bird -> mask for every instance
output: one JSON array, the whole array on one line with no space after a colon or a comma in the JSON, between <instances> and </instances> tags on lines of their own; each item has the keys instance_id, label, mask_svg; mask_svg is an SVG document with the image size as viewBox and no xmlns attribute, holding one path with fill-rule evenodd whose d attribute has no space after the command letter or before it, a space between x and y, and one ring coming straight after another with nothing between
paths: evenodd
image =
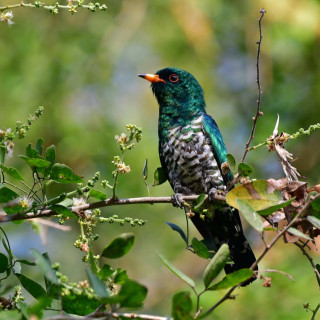
<instances>
[{"instance_id":1,"label":"bird","mask_svg":"<svg viewBox=\"0 0 320 320\"><path fill-rule=\"evenodd\" d=\"M206 105L202 88L193 75L185 70L170 67L162 69L153 74L139 74L138 76L150 82L152 90L159 104L158 134L159 140L159 153L162 169L174 192L173 200L176 205L182 207L181 200L182 195L207 194L210 202L207 206L209 212L203 215L196 212L189 217L204 239L204 243L215 250L219 249L223 243L228 244L230 251L230 257L234 263L224 265L226 274L234 272L243 268L250 268L257 260L244 234L238 210L230 207L226 204L222 207L213 205L214 197L217 192L224 192L232 187L233 176L230 170L223 170L222 165L227 161L226 157L227 153L223 138L216 122L206 111ZM241 285L246 285L255 280L254 276ZM259 270L256 265L255 270Z\"/></svg>"}]
</instances>

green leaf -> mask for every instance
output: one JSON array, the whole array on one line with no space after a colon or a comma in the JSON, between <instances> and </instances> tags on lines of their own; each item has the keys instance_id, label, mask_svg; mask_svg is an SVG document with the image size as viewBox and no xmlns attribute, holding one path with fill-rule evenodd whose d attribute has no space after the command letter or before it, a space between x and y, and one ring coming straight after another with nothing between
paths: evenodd
<instances>
[{"instance_id":1,"label":"green leaf","mask_svg":"<svg viewBox=\"0 0 320 320\"><path fill-rule=\"evenodd\" d=\"M192 246L196 254L200 257L206 259L210 258L211 254L208 249L202 242L195 238L193 238L192 241Z\"/></svg>"},{"instance_id":2,"label":"green leaf","mask_svg":"<svg viewBox=\"0 0 320 320\"><path fill-rule=\"evenodd\" d=\"M163 263L177 276L182 280L187 283L190 287L194 288L195 284L193 280L186 275L181 271L179 270L175 267L163 256L159 253L158 254Z\"/></svg>"},{"instance_id":3,"label":"green leaf","mask_svg":"<svg viewBox=\"0 0 320 320\"><path fill-rule=\"evenodd\" d=\"M43 150L43 146L44 140L41 138L40 137L37 141L36 146L35 148L40 156L42 155Z\"/></svg>"},{"instance_id":4,"label":"green leaf","mask_svg":"<svg viewBox=\"0 0 320 320\"><path fill-rule=\"evenodd\" d=\"M287 230L290 234L306 239L312 241L312 239L297 229L292 227L291 227Z\"/></svg>"},{"instance_id":5,"label":"green leaf","mask_svg":"<svg viewBox=\"0 0 320 320\"><path fill-rule=\"evenodd\" d=\"M9 263L9 259L8 258L5 254L1 253L0 254L0 273L2 273L6 271L8 267Z\"/></svg>"},{"instance_id":6,"label":"green leaf","mask_svg":"<svg viewBox=\"0 0 320 320\"><path fill-rule=\"evenodd\" d=\"M75 217L75 214L67 208L65 206L58 204L56 204L49 207L49 209L50 209L57 213L58 214L60 214L67 217Z\"/></svg>"},{"instance_id":7,"label":"green leaf","mask_svg":"<svg viewBox=\"0 0 320 320\"><path fill-rule=\"evenodd\" d=\"M137 308L143 306L143 302L145 299L147 295L147 291L148 291L146 287L136 282L131 280L127 280L122 286L119 293L117 298L118 298L120 303L122 307L131 308Z\"/></svg>"},{"instance_id":8,"label":"green leaf","mask_svg":"<svg viewBox=\"0 0 320 320\"><path fill-rule=\"evenodd\" d=\"M106 193L104 193L94 189L91 189L89 193L90 196L96 199L101 200L101 201L106 200L107 196Z\"/></svg>"},{"instance_id":9,"label":"green leaf","mask_svg":"<svg viewBox=\"0 0 320 320\"><path fill-rule=\"evenodd\" d=\"M63 295L62 298L62 308L66 313L73 314L80 316L85 316L97 309L101 303L97 298L91 297L90 298L86 295L84 294L80 294L82 295Z\"/></svg>"},{"instance_id":10,"label":"green leaf","mask_svg":"<svg viewBox=\"0 0 320 320\"><path fill-rule=\"evenodd\" d=\"M283 205L283 199L280 192L273 187L268 181L264 180L259 180L241 185L236 187L229 192L226 197L226 200L229 205L234 207L240 210L237 200L240 199L244 200L256 211L261 211L273 206L279 205Z\"/></svg>"},{"instance_id":11,"label":"green leaf","mask_svg":"<svg viewBox=\"0 0 320 320\"><path fill-rule=\"evenodd\" d=\"M221 290L230 288L239 284L249 279L253 276L254 272L252 270L248 269L241 269L229 274L228 274L220 281L207 289L210 290Z\"/></svg>"},{"instance_id":12,"label":"green leaf","mask_svg":"<svg viewBox=\"0 0 320 320\"><path fill-rule=\"evenodd\" d=\"M47 279L55 284L59 284L59 280L58 280L55 272L52 268L50 262L39 252L35 249L30 249L31 254L34 256L36 265L38 266L40 270L44 275Z\"/></svg>"},{"instance_id":13,"label":"green leaf","mask_svg":"<svg viewBox=\"0 0 320 320\"><path fill-rule=\"evenodd\" d=\"M114 270L109 266L111 265L107 265L105 263L99 272L99 276L102 280L107 281L111 276L114 272Z\"/></svg>"},{"instance_id":14,"label":"green leaf","mask_svg":"<svg viewBox=\"0 0 320 320\"><path fill-rule=\"evenodd\" d=\"M253 169L251 166L245 163L241 162L240 164L239 162L238 168L238 172L240 176L245 177L246 177L252 174L254 170Z\"/></svg>"},{"instance_id":15,"label":"green leaf","mask_svg":"<svg viewBox=\"0 0 320 320\"><path fill-rule=\"evenodd\" d=\"M0 314L0 320L21 320L21 315L18 310L12 310L10 311L1 311Z\"/></svg>"},{"instance_id":16,"label":"green leaf","mask_svg":"<svg viewBox=\"0 0 320 320\"><path fill-rule=\"evenodd\" d=\"M146 159L144 164L143 171L143 180L145 180L146 182L148 175L148 160Z\"/></svg>"},{"instance_id":17,"label":"green leaf","mask_svg":"<svg viewBox=\"0 0 320 320\"><path fill-rule=\"evenodd\" d=\"M29 166L37 168L44 168L49 166L50 164L50 162L40 158L31 158L21 155L17 156L19 157L25 161Z\"/></svg>"},{"instance_id":18,"label":"green leaf","mask_svg":"<svg viewBox=\"0 0 320 320\"><path fill-rule=\"evenodd\" d=\"M257 213L251 206L251 205L244 200L240 199L237 200L237 205L240 211L243 216L251 226L259 232L262 232L263 230L263 223L260 217Z\"/></svg>"},{"instance_id":19,"label":"green leaf","mask_svg":"<svg viewBox=\"0 0 320 320\"><path fill-rule=\"evenodd\" d=\"M313 216L307 216L307 220L315 227L318 229L320 229L320 220L317 218Z\"/></svg>"},{"instance_id":20,"label":"green leaf","mask_svg":"<svg viewBox=\"0 0 320 320\"><path fill-rule=\"evenodd\" d=\"M45 159L46 160L50 162L50 165L46 168L44 173L45 177L49 176L51 167L54 165L55 159L56 150L54 145L50 145L46 150Z\"/></svg>"},{"instance_id":21,"label":"green leaf","mask_svg":"<svg viewBox=\"0 0 320 320\"><path fill-rule=\"evenodd\" d=\"M62 201L57 203L60 205L66 207L71 207L73 204L73 200L69 198L67 198Z\"/></svg>"},{"instance_id":22,"label":"green leaf","mask_svg":"<svg viewBox=\"0 0 320 320\"><path fill-rule=\"evenodd\" d=\"M53 145L49 146L46 150L45 159L51 163L53 165L55 161L55 156L56 152L55 145Z\"/></svg>"},{"instance_id":23,"label":"green leaf","mask_svg":"<svg viewBox=\"0 0 320 320\"><path fill-rule=\"evenodd\" d=\"M86 272L90 283L95 292L96 295L102 298L108 298L109 296L109 292L108 294L107 288L103 281L95 274L88 268L86 268Z\"/></svg>"},{"instance_id":24,"label":"green leaf","mask_svg":"<svg viewBox=\"0 0 320 320\"><path fill-rule=\"evenodd\" d=\"M45 290L43 289L41 285L40 285L36 282L28 278L22 274L18 273L16 274L15 274L19 280L21 284L34 298L38 299L47 295Z\"/></svg>"},{"instance_id":25,"label":"green leaf","mask_svg":"<svg viewBox=\"0 0 320 320\"><path fill-rule=\"evenodd\" d=\"M192 315L191 316L192 308L192 303L189 292L178 292L173 296L172 301L172 309L171 314L174 320L190 320L194 319Z\"/></svg>"},{"instance_id":26,"label":"green leaf","mask_svg":"<svg viewBox=\"0 0 320 320\"><path fill-rule=\"evenodd\" d=\"M52 166L50 174L50 179L54 180L55 182L62 183L80 183L83 181L81 177L73 172L69 167L64 164L61 164L57 163Z\"/></svg>"},{"instance_id":27,"label":"green leaf","mask_svg":"<svg viewBox=\"0 0 320 320\"><path fill-rule=\"evenodd\" d=\"M5 239L2 238L2 243L6 251L7 252L10 259L11 260L13 260L14 259L13 254L8 245Z\"/></svg>"},{"instance_id":28,"label":"green leaf","mask_svg":"<svg viewBox=\"0 0 320 320\"><path fill-rule=\"evenodd\" d=\"M206 195L204 194L200 194L197 198L195 202L196 202L196 205L194 206L194 210L199 210L203 204L206 198Z\"/></svg>"},{"instance_id":29,"label":"green leaf","mask_svg":"<svg viewBox=\"0 0 320 320\"><path fill-rule=\"evenodd\" d=\"M188 245L188 240L186 235L182 229L177 225L173 223L170 222L166 222L166 223L170 228L171 226L171 229L178 232L186 244Z\"/></svg>"},{"instance_id":30,"label":"green leaf","mask_svg":"<svg viewBox=\"0 0 320 320\"><path fill-rule=\"evenodd\" d=\"M235 174L237 171L236 165L236 161L233 155L232 154L228 154L226 155L228 166L229 164L230 171Z\"/></svg>"},{"instance_id":31,"label":"green leaf","mask_svg":"<svg viewBox=\"0 0 320 320\"><path fill-rule=\"evenodd\" d=\"M258 214L265 216L269 215L280 209L289 205L295 200L295 197L294 197L287 201L284 201L276 205L268 207L268 208L261 210L257 211Z\"/></svg>"},{"instance_id":32,"label":"green leaf","mask_svg":"<svg viewBox=\"0 0 320 320\"><path fill-rule=\"evenodd\" d=\"M227 244L223 244L216 253L207 266L204 272L203 279L204 284L207 289L212 282L220 273L223 269L229 257L230 252L229 248Z\"/></svg>"},{"instance_id":33,"label":"green leaf","mask_svg":"<svg viewBox=\"0 0 320 320\"><path fill-rule=\"evenodd\" d=\"M26 148L26 157L29 158L38 158L40 157L38 152L37 150L32 148L30 143Z\"/></svg>"},{"instance_id":34,"label":"green leaf","mask_svg":"<svg viewBox=\"0 0 320 320\"><path fill-rule=\"evenodd\" d=\"M23 178L18 170L14 168L8 167L7 167L2 164L1 167L2 170L7 174L13 178L20 181L24 181L24 178Z\"/></svg>"},{"instance_id":35,"label":"green leaf","mask_svg":"<svg viewBox=\"0 0 320 320\"><path fill-rule=\"evenodd\" d=\"M134 243L134 234L132 233L123 233L118 237L113 240L108 246L103 249L101 256L108 258L114 259L119 258L125 255L132 247Z\"/></svg>"},{"instance_id":36,"label":"green leaf","mask_svg":"<svg viewBox=\"0 0 320 320\"><path fill-rule=\"evenodd\" d=\"M154 173L154 183L153 185L155 186L160 185L167 181L167 178L165 173L162 167L160 167L156 169Z\"/></svg>"},{"instance_id":37,"label":"green leaf","mask_svg":"<svg viewBox=\"0 0 320 320\"><path fill-rule=\"evenodd\" d=\"M19 195L17 193L6 187L2 184L0 184L0 203L6 203L11 201L19 197Z\"/></svg>"},{"instance_id":38,"label":"green leaf","mask_svg":"<svg viewBox=\"0 0 320 320\"><path fill-rule=\"evenodd\" d=\"M11 202L16 199L19 198L19 195L15 192L12 190L6 187L2 184L0 184L0 203L7 203ZM19 204L10 203L10 206L4 206L3 209L7 214L11 214L19 212L23 209L22 208Z\"/></svg>"},{"instance_id":39,"label":"green leaf","mask_svg":"<svg viewBox=\"0 0 320 320\"><path fill-rule=\"evenodd\" d=\"M127 275L126 270L122 270L121 268L118 268L115 274L114 279L114 283L122 285L123 284L128 280L128 276Z\"/></svg>"}]
</instances>

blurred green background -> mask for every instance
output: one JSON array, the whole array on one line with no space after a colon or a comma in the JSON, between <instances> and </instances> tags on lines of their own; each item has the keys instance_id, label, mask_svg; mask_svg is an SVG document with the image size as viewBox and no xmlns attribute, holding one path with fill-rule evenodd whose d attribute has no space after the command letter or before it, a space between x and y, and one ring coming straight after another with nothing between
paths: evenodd
<instances>
[{"instance_id":1,"label":"blurred green background","mask_svg":"<svg viewBox=\"0 0 320 320\"><path fill-rule=\"evenodd\" d=\"M23 154L26 143L35 143L38 137L44 137L46 147L54 143L57 148L57 161L71 166L76 172L89 178L98 170L104 179L111 180L113 154L119 154L113 136L122 133L127 122L143 127L143 138L136 148L128 153L125 160L132 168L130 175L120 177L118 196L123 197L147 196L147 192L142 179L142 170L145 159L149 160L149 173L160 166L157 147L157 124L158 106L147 83L137 77L137 73L151 73L168 65L188 70L198 79L205 92L208 113L214 117L222 132L228 151L240 160L252 126L251 117L255 114L257 94L256 81L256 63L259 9L264 7L267 13L263 21L263 38L261 62L261 78L263 90L262 105L263 117L259 119L253 145L262 142L272 134L278 112L280 116L280 131L291 133L320 121L320 0L246 0L242 1L218 0L193 1L189 0L109 0L107 12L92 13L84 9L73 15L64 10L54 17L42 9L17 8L14 12L14 25L9 27L4 23L0 24L0 104L0 128L14 127L16 120L23 120L39 105L45 106L45 114L32 128L26 139L18 141L14 155ZM185 250L183 241L163 223L168 220L184 227L185 219L181 210L163 204L150 206L128 206L103 209L103 215L130 216L149 220L145 226L132 228L103 224L96 230L101 236L95 245L98 253L117 233L134 231L137 243L130 253L120 260L104 262L127 268L130 277L146 285L150 291L143 312L169 316L172 294L187 287L164 267L156 253L160 252L200 284L206 263ZM289 273L295 278L295 284L280 274L272 274L272 288L263 288L261 280L239 291L236 300L226 302L212 315L212 319L310 319L312 315L303 309L302 304L309 301L314 308L320 301L320 295L313 271L305 257L292 245L279 243L260 264L260 269L279 269ZM79 281L85 277L81 253L72 246L79 231L77 224L71 224L71 233L48 228L45 245L27 222L19 226L5 225L15 254L19 257L29 257L29 248L34 247L42 251L48 251L53 261L61 261L63 272L69 276L70 281ZM296 159L294 163L300 173L312 184L320 183L320 133L316 133L285 145ZM275 154L263 148L248 154L246 161L255 167L255 178L282 178L283 174ZM257 255L262 251L263 245L258 235L248 227L246 233ZM204 310L214 304L224 293L207 293L203 300ZM171 187L167 184L151 190L152 195L172 195ZM16 166L23 172L30 174L22 161L14 157L7 162L7 166ZM315 262L320 262L319 253L314 251ZM52 196L61 190L52 188ZM1 1L1 5L12 3L14 1Z\"/></svg>"}]
</instances>

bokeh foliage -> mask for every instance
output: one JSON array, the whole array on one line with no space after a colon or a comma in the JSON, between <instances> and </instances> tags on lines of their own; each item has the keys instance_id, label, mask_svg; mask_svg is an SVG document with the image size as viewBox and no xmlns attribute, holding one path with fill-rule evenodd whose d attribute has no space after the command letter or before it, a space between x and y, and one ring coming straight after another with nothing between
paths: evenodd
<instances>
[{"instance_id":1,"label":"bokeh foliage","mask_svg":"<svg viewBox=\"0 0 320 320\"><path fill-rule=\"evenodd\" d=\"M254 144L264 141L272 133L278 112L280 116L279 131L294 132L320 120L320 78L319 57L320 3L315 0L224 1L160 0L109 0L107 11L93 14L85 9L73 15L66 11L54 16L43 10L19 8L14 11L14 26L0 25L1 127L11 126L16 120L23 119L39 105L45 105L45 115L34 125L26 140L34 144L38 137L43 137L47 146L55 143L60 158L59 162L68 164L79 174L91 177L98 169L106 179L111 179L113 155L117 153L114 137L129 121L143 128L143 141L127 158L132 171L126 178L119 177L119 196L144 196L148 193L142 179L142 167L147 157L150 169L160 167L157 152L157 104L149 89L137 77L137 73L150 72L168 66L183 68L194 74L204 88L208 111L218 122L229 152L240 158L250 131L256 104L257 93L255 80L256 44L258 37L257 21L259 9L263 7L268 11L264 20L261 65L263 93L262 102L263 117L259 119ZM136 244L128 256L120 260L123 266L130 266L128 272L150 289L145 308L151 312L164 315L169 314L171 295L184 285L165 270L155 251L161 251L189 275L201 277L204 265L194 265L200 262L184 249L183 245L163 222L168 220L180 224L185 220L182 212L167 205L104 209L103 214L107 216L115 213L125 217L128 211L149 222L144 228L136 230ZM215 319L302 319L309 316L301 305L307 301L314 305L319 303L317 288L308 285L314 277L312 270L296 249L279 245L265 259L260 268L279 268L293 275L297 281L293 284L279 275L274 275L272 288L262 288L258 281L242 291L236 301L223 304L215 314ZM294 164L302 175L315 184L320 182L319 132L290 143L286 147L298 158ZM76 282L84 276L84 270L77 271L79 255L72 245L76 233L66 233L49 229L46 250L52 252L51 259L65 265L65 271ZM275 156L263 148L248 154L246 161L254 166L256 178L278 178L284 176ZM43 248L37 235L33 235L25 222L19 227L5 226L8 232L16 232L12 242L18 256L23 258L31 247ZM104 225L99 229L101 248L116 234L126 228ZM152 195L168 195L172 193L169 184L151 190ZM261 245L253 230L247 230L257 253ZM23 168L24 162L15 160L7 165ZM17 145L16 153L23 154L24 142Z\"/></svg>"}]
</instances>

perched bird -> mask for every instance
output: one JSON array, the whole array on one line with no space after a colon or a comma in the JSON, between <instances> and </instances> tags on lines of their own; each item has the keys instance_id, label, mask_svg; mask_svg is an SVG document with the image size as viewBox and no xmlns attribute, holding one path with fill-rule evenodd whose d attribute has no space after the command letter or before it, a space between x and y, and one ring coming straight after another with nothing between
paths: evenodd
<instances>
[{"instance_id":1,"label":"perched bird","mask_svg":"<svg viewBox=\"0 0 320 320\"><path fill-rule=\"evenodd\" d=\"M159 139L159 154L162 167L173 189L175 202L181 207L180 195L203 194L208 194L211 203L215 194L218 190L225 191L228 183L232 182L233 177L231 172L226 173L222 172L221 166L225 162L227 153L223 139L216 122L206 112L203 91L196 79L189 72L175 68L165 68L154 74L139 74L139 76L151 82L151 88L157 99L160 108L159 113L158 131ZM207 244L211 245L216 251L224 243L228 243L230 250L230 256L234 263L225 265L225 272L230 273L243 268L249 268L256 260L251 248L244 235L238 210L232 210L228 205L216 207L212 203L208 205L209 214L201 217L196 213L191 219ZM255 279L250 279L247 284Z\"/></svg>"}]
</instances>

